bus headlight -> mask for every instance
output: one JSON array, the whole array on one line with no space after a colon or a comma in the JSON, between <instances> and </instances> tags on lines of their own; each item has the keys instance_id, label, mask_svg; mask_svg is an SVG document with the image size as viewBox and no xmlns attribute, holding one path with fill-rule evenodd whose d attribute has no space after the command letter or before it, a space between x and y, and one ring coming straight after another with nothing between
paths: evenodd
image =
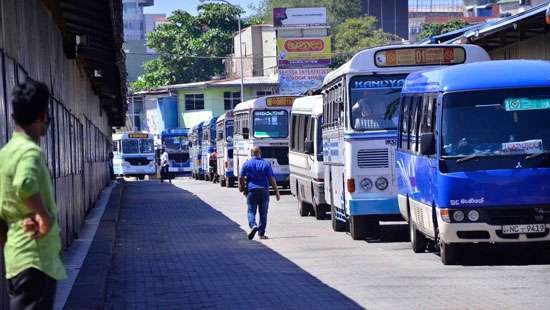
<instances>
[{"instance_id":1,"label":"bus headlight","mask_svg":"<svg viewBox=\"0 0 550 310\"><path fill-rule=\"evenodd\" d=\"M363 178L360 183L361 188L366 191L370 191L371 190L373 186L373 182L368 178Z\"/></svg>"},{"instance_id":2,"label":"bus headlight","mask_svg":"<svg viewBox=\"0 0 550 310\"><path fill-rule=\"evenodd\" d=\"M375 185L377 189L382 191L388 188L389 183L387 179L384 177L380 177L376 179L375 184Z\"/></svg>"},{"instance_id":3,"label":"bus headlight","mask_svg":"<svg viewBox=\"0 0 550 310\"><path fill-rule=\"evenodd\" d=\"M476 210L470 210L467 215L469 221L474 222L478 221L480 217L480 215L478 211Z\"/></svg>"},{"instance_id":4,"label":"bus headlight","mask_svg":"<svg viewBox=\"0 0 550 310\"><path fill-rule=\"evenodd\" d=\"M453 220L457 222L461 222L465 219L465 215L463 211L459 210L453 212Z\"/></svg>"}]
</instances>

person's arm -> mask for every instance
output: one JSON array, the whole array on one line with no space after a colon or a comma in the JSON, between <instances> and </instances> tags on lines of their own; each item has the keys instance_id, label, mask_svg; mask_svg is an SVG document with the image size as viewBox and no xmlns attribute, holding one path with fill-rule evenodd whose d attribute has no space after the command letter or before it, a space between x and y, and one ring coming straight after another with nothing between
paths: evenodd
<instances>
[{"instance_id":1,"label":"person's arm","mask_svg":"<svg viewBox=\"0 0 550 310\"><path fill-rule=\"evenodd\" d=\"M269 179L269 181L272 187L274 188L276 196L277 201L281 200L280 199L280 192L279 194L278 186L276 180L273 176L270 176Z\"/></svg>"},{"instance_id":2,"label":"person's arm","mask_svg":"<svg viewBox=\"0 0 550 310\"><path fill-rule=\"evenodd\" d=\"M248 194L246 192L246 172L247 174L246 167L246 161L241 168L240 170L239 177L239 191L243 193L244 195Z\"/></svg>"},{"instance_id":3,"label":"person's arm","mask_svg":"<svg viewBox=\"0 0 550 310\"><path fill-rule=\"evenodd\" d=\"M47 210L43 202L38 182L41 166L44 165L42 161L42 156L39 151L29 150L20 160L17 165L13 181L13 185L16 190L16 194L26 207L32 211L32 215L22 224L24 230L33 238L40 238L47 234L52 226L53 220ZM37 225L33 228L32 221Z\"/></svg>"}]
</instances>

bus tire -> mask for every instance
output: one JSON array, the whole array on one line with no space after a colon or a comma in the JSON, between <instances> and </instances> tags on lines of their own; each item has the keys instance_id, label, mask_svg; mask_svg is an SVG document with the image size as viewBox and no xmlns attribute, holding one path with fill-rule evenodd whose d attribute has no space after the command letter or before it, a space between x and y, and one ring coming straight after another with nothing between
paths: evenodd
<instances>
[{"instance_id":1,"label":"bus tire","mask_svg":"<svg viewBox=\"0 0 550 310\"><path fill-rule=\"evenodd\" d=\"M414 253L423 253L426 251L427 245L428 242L426 238L416 227L412 219L409 214L409 230L411 246Z\"/></svg>"},{"instance_id":2,"label":"bus tire","mask_svg":"<svg viewBox=\"0 0 550 310\"><path fill-rule=\"evenodd\" d=\"M229 188L233 187L234 185L234 183L232 182L234 182L232 177L228 177L226 180L226 187Z\"/></svg>"},{"instance_id":3,"label":"bus tire","mask_svg":"<svg viewBox=\"0 0 550 310\"><path fill-rule=\"evenodd\" d=\"M342 232L346 231L346 223L343 222L337 219L336 218L336 211L334 206L331 206L331 217L332 227L334 231L338 232Z\"/></svg>"},{"instance_id":4,"label":"bus tire","mask_svg":"<svg viewBox=\"0 0 550 310\"><path fill-rule=\"evenodd\" d=\"M300 200L298 200L299 208L299 214L301 217L305 217L309 215L311 211L311 206L305 202Z\"/></svg>"},{"instance_id":5,"label":"bus tire","mask_svg":"<svg viewBox=\"0 0 550 310\"><path fill-rule=\"evenodd\" d=\"M455 265L457 262L457 258L458 254L457 247L456 245L444 243L445 242L440 242L439 248L440 250L440 255L443 265Z\"/></svg>"},{"instance_id":6,"label":"bus tire","mask_svg":"<svg viewBox=\"0 0 550 310\"><path fill-rule=\"evenodd\" d=\"M317 220L321 220L325 218L326 214L325 213L325 207L322 205L316 204L314 200L312 206L315 217Z\"/></svg>"},{"instance_id":7,"label":"bus tire","mask_svg":"<svg viewBox=\"0 0 550 310\"><path fill-rule=\"evenodd\" d=\"M227 182L227 178L221 178L220 176L220 182L219 182L221 187L226 187Z\"/></svg>"},{"instance_id":8,"label":"bus tire","mask_svg":"<svg viewBox=\"0 0 550 310\"><path fill-rule=\"evenodd\" d=\"M138 174L137 179L141 180L144 180L145 179L145 175L139 175Z\"/></svg>"},{"instance_id":9,"label":"bus tire","mask_svg":"<svg viewBox=\"0 0 550 310\"><path fill-rule=\"evenodd\" d=\"M367 236L367 228L365 224L367 224L366 218L363 216L350 216L349 218L350 234L353 240L364 240Z\"/></svg>"}]
</instances>

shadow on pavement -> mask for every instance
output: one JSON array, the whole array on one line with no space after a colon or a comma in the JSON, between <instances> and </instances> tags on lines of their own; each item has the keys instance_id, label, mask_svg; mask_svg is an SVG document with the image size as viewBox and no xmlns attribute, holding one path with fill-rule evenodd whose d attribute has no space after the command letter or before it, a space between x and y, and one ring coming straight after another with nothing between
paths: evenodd
<instances>
[{"instance_id":1,"label":"shadow on pavement","mask_svg":"<svg viewBox=\"0 0 550 310\"><path fill-rule=\"evenodd\" d=\"M359 305L336 290L326 285L292 262L259 242L248 240L244 231L234 222L189 192L170 184L149 181L127 182L122 204L114 256L108 283L107 308L140 308L179 309L183 308L284 309L361 309Z\"/></svg>"}]
</instances>

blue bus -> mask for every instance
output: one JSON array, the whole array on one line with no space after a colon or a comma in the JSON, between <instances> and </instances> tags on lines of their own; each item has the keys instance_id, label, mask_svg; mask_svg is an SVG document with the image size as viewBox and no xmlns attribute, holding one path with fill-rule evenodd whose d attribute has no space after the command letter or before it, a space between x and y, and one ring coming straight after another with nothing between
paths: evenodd
<instances>
[{"instance_id":1,"label":"blue bus","mask_svg":"<svg viewBox=\"0 0 550 310\"><path fill-rule=\"evenodd\" d=\"M163 131L161 134L161 140L162 148L168 153L170 165L169 168L169 172L174 173L186 174L191 172L191 166L189 142L189 128L176 128Z\"/></svg>"},{"instance_id":2,"label":"blue bus","mask_svg":"<svg viewBox=\"0 0 550 310\"><path fill-rule=\"evenodd\" d=\"M201 165L202 143L202 122L193 127L191 130L191 145L190 154L192 162L192 177L197 180L204 179L205 173Z\"/></svg>"},{"instance_id":3,"label":"blue bus","mask_svg":"<svg viewBox=\"0 0 550 310\"><path fill-rule=\"evenodd\" d=\"M461 65L414 73L407 77L401 96L397 161L398 202L401 214L408 221L413 252L424 252L430 243L439 249L443 265L459 262L462 245L475 243L486 244L506 244L550 241L550 62L515 60L482 62Z\"/></svg>"},{"instance_id":4,"label":"blue bus","mask_svg":"<svg viewBox=\"0 0 550 310\"><path fill-rule=\"evenodd\" d=\"M217 116L202 123L201 162L201 167L205 174L205 180L209 181L213 181L218 171L212 170L210 163L210 158L212 154L216 151L216 126Z\"/></svg>"}]
</instances>

